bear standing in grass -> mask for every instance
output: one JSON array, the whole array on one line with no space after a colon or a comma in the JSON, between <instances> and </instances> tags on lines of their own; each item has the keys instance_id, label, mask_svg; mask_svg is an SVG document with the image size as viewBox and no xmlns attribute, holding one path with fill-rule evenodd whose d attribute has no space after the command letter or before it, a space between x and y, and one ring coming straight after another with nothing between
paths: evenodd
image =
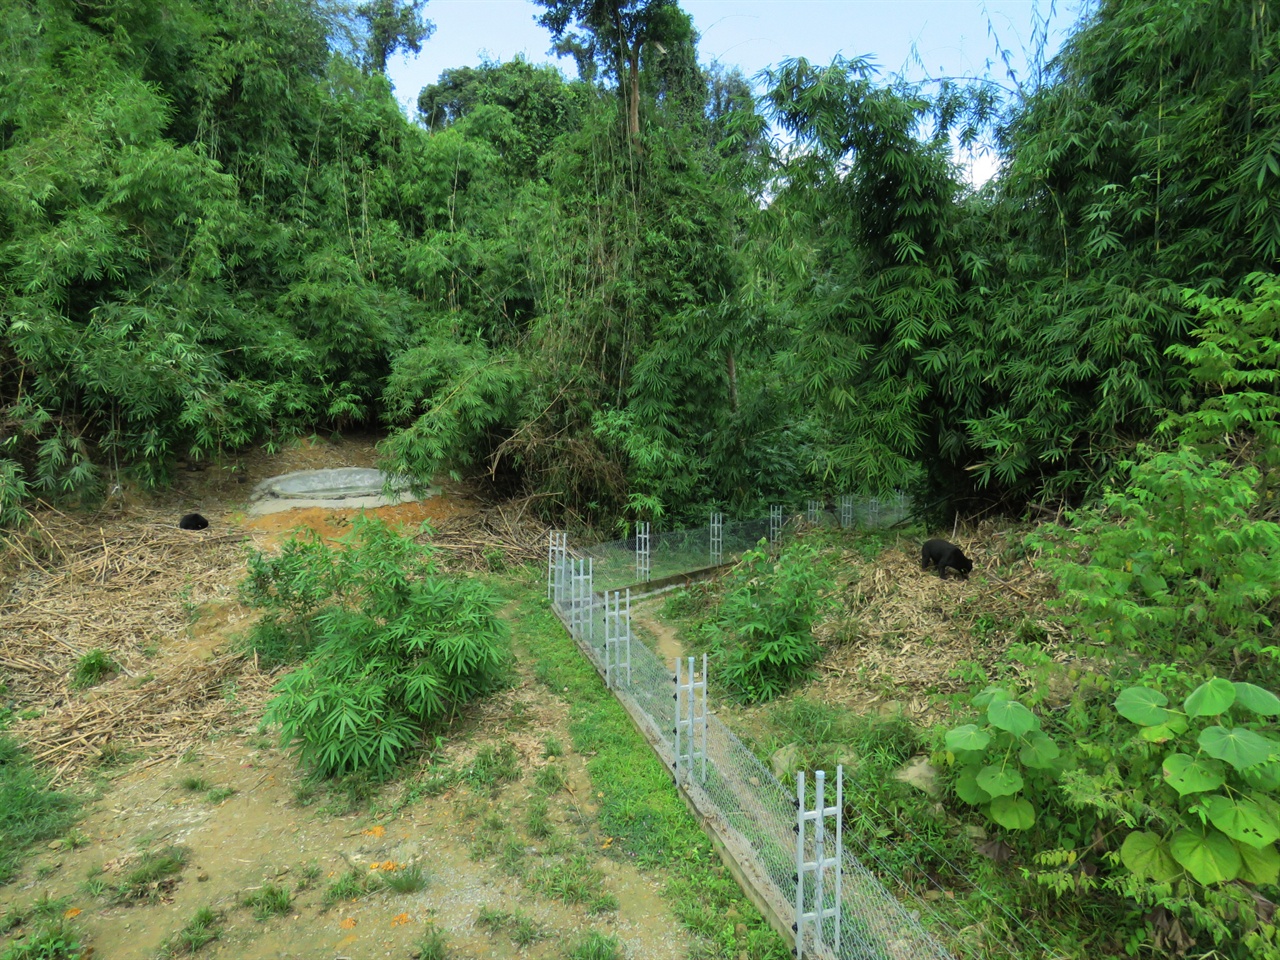
<instances>
[{"instance_id":1,"label":"bear standing in grass","mask_svg":"<svg viewBox=\"0 0 1280 960\"><path fill-rule=\"evenodd\" d=\"M926 570L932 562L937 566L939 577L944 579L948 568L956 570L962 577L967 578L973 567L972 561L966 557L958 546L941 539L930 539L923 543L921 557L921 569Z\"/></svg>"}]
</instances>

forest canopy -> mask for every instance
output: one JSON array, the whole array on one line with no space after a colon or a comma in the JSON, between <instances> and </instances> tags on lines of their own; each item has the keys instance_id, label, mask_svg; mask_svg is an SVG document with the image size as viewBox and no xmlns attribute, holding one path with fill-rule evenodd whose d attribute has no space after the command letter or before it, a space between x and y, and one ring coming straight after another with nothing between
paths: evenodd
<instances>
[{"instance_id":1,"label":"forest canopy","mask_svg":"<svg viewBox=\"0 0 1280 960\"><path fill-rule=\"evenodd\" d=\"M505 492L539 492L544 510L604 522L690 515L712 503L742 509L776 496L909 488L928 499L1081 497L1099 487L1167 415L1192 410L1203 398L1185 359L1201 297L1252 297L1251 275L1273 271L1280 248L1280 69L1274 4L1105 0L1092 7L1034 87L902 83L857 60L781 63L758 99L741 73L699 63L694 25L674 0L542 1L543 23L579 78L519 60L446 70L405 117L384 74L387 55L432 41L424 3L195 0L0 0L0 524L16 522L33 498L91 497L109 481L164 485L178 462L215 459L293 434L359 428L383 431L386 463L425 482L442 472L487 478ZM954 144L978 138L1000 151L998 175L974 189L956 163Z\"/></svg>"}]
</instances>

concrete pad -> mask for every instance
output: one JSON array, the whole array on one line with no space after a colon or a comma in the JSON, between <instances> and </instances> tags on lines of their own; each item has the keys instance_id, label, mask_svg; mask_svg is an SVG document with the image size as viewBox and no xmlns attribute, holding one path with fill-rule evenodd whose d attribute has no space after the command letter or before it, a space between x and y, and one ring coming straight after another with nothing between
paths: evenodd
<instances>
[{"instance_id":1,"label":"concrete pad","mask_svg":"<svg viewBox=\"0 0 1280 960\"><path fill-rule=\"evenodd\" d=\"M332 509L354 509L387 506L417 500L410 490L408 478L391 477L392 497L384 496L384 489L389 476L375 468L339 468L299 471L267 479L256 485L250 495L249 516L258 516L297 508L316 507ZM429 488L428 495L439 494L439 488Z\"/></svg>"}]
</instances>

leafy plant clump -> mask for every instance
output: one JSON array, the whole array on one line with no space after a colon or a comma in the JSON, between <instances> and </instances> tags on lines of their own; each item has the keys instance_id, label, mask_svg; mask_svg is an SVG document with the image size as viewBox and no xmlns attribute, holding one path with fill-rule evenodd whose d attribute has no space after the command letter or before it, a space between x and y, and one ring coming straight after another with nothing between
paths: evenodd
<instances>
[{"instance_id":1,"label":"leafy plant clump","mask_svg":"<svg viewBox=\"0 0 1280 960\"><path fill-rule=\"evenodd\" d=\"M42 923L29 934L10 943L0 955L0 960L78 960L84 955L83 948L69 921L60 918Z\"/></svg>"},{"instance_id":2,"label":"leafy plant clump","mask_svg":"<svg viewBox=\"0 0 1280 960\"><path fill-rule=\"evenodd\" d=\"M94 686L101 682L119 670L119 665L104 651L100 649L94 649L85 654L77 661L70 684L73 688L82 689Z\"/></svg>"},{"instance_id":3,"label":"leafy plant clump","mask_svg":"<svg viewBox=\"0 0 1280 960\"><path fill-rule=\"evenodd\" d=\"M327 777L359 772L384 776L418 743L427 727L497 684L506 638L505 624L494 614L498 601L489 589L475 581L441 575L432 561L433 551L375 519L356 518L352 533L335 548L314 539L288 543L276 558L254 553L242 592L248 601L267 610L268 629L299 649L311 649L305 663L281 680L264 722L281 724L282 741L294 745L302 763Z\"/></svg>"},{"instance_id":4,"label":"leafy plant clump","mask_svg":"<svg viewBox=\"0 0 1280 960\"><path fill-rule=\"evenodd\" d=\"M772 700L804 677L822 653L811 629L825 603L824 594L831 586L830 577L819 567L817 549L802 542L790 544L774 559L763 546L744 553L738 565L728 575L720 604L703 626L703 633L719 666L721 680L734 695L747 703Z\"/></svg>"}]
</instances>

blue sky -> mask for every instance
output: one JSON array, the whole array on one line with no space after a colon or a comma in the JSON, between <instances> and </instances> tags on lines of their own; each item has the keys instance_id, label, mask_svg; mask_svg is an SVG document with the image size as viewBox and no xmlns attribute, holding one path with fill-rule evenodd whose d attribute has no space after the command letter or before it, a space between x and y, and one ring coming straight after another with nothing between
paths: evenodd
<instances>
[{"instance_id":1,"label":"blue sky","mask_svg":"<svg viewBox=\"0 0 1280 960\"><path fill-rule=\"evenodd\" d=\"M1007 72L997 53L999 44L1009 51L1020 79L1025 73L1024 51L1031 49L1034 19L1049 20L1050 50L1055 50L1079 15L1083 0L903 0L681 0L700 34L699 59L739 66L748 77L783 60L800 56L825 64L838 54L870 57L886 76L900 72L912 79L943 76L987 76L1004 82ZM542 10L529 0L428 0L424 14L437 28L418 56L394 58L387 67L399 101L412 117L420 88L435 82L444 69L523 55L531 62L555 62L569 75L575 70L570 58L559 60L549 55L550 35L534 21ZM973 170L974 179L986 179L990 170Z\"/></svg>"},{"instance_id":2,"label":"blue sky","mask_svg":"<svg viewBox=\"0 0 1280 960\"><path fill-rule=\"evenodd\" d=\"M996 0L683 0L681 6L691 15L701 36L700 59L738 66L749 76L786 58L803 56L822 64L836 55L870 55L885 73L903 71L916 79L924 75L983 75L990 66L993 77L1004 78L992 29L1021 65L1022 53L1031 40L1033 15L1051 16L1054 47L1079 14L1080 0ZM481 63L485 58L505 61L522 52L531 62L557 62L565 72L573 72L572 60L549 57L550 37L534 20L542 10L529 0L428 0L424 14L436 24L436 32L417 56L394 58L388 70L400 102L411 110L421 87L435 82L445 68Z\"/></svg>"}]
</instances>

